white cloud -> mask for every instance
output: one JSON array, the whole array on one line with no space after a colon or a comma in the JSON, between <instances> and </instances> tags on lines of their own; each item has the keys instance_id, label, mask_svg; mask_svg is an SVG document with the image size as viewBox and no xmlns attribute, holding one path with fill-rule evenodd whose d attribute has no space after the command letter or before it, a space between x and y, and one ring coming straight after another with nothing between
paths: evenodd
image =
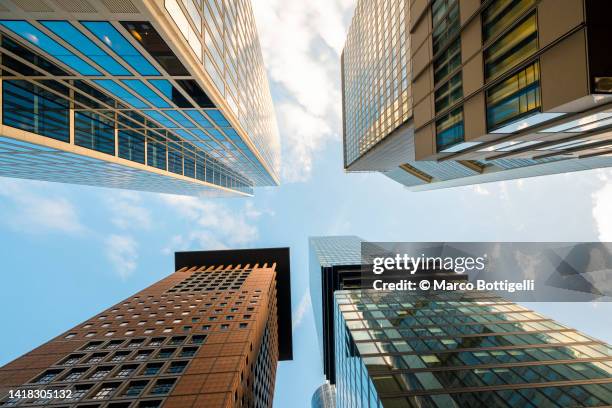
<instances>
[{"instance_id":1,"label":"white cloud","mask_svg":"<svg viewBox=\"0 0 612 408\"><path fill-rule=\"evenodd\" d=\"M120 191L111 195L105 194L105 199L107 203L107 208L112 212L111 221L115 226L121 229L149 229L152 224L150 211L140 204L142 201L140 193L128 191Z\"/></svg>"},{"instance_id":2,"label":"white cloud","mask_svg":"<svg viewBox=\"0 0 612 408\"><path fill-rule=\"evenodd\" d=\"M301 325L305 316L307 312L311 310L311 298L309 292L305 292L300 301L297 308L293 314L292 318L293 328L294 330Z\"/></svg>"},{"instance_id":3,"label":"white cloud","mask_svg":"<svg viewBox=\"0 0 612 408\"><path fill-rule=\"evenodd\" d=\"M68 199L48 192L48 187L45 183L6 179L0 179L0 197L3 197L7 205L4 210L3 218L8 225L17 230L33 233L54 232L77 234L85 231L74 206Z\"/></svg>"},{"instance_id":4,"label":"white cloud","mask_svg":"<svg viewBox=\"0 0 612 408\"><path fill-rule=\"evenodd\" d=\"M127 235L112 234L105 239L106 255L116 272L122 279L128 278L136 270L138 257L138 246L136 241L131 236Z\"/></svg>"},{"instance_id":5,"label":"white cloud","mask_svg":"<svg viewBox=\"0 0 612 408\"><path fill-rule=\"evenodd\" d=\"M604 185L598 190L593 193L592 192L593 206L592 214L598 231L598 239L603 242L612 242L612 183L610 183L610 179L602 171L600 174L600 178L604 181Z\"/></svg>"},{"instance_id":6,"label":"white cloud","mask_svg":"<svg viewBox=\"0 0 612 408\"><path fill-rule=\"evenodd\" d=\"M203 249L215 249L232 248L249 244L258 239L259 233L255 223L263 214L274 215L271 211L256 209L251 201L245 200L240 202L241 208L236 210L218 200L208 200L194 197L165 195L161 195L162 201L173 209L183 218L191 223L193 229L180 235L174 236L168 246L164 248L164 252L171 252L177 249L189 249L196 245Z\"/></svg>"},{"instance_id":7,"label":"white cloud","mask_svg":"<svg viewBox=\"0 0 612 408\"><path fill-rule=\"evenodd\" d=\"M310 177L313 156L331 138L339 139L341 118L340 55L346 35L346 15L354 6L347 1L313 0L309 1L295 0L257 0L253 5L264 60L271 82L282 89L283 101L277 100L277 112L283 145L283 177L285 181L305 181Z\"/></svg>"}]
</instances>

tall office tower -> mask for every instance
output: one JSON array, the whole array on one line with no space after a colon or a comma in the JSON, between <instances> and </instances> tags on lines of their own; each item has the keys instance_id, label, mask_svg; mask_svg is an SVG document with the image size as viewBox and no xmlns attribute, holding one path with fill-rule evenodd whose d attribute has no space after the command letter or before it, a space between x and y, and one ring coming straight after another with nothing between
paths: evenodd
<instances>
[{"instance_id":1,"label":"tall office tower","mask_svg":"<svg viewBox=\"0 0 612 408\"><path fill-rule=\"evenodd\" d=\"M87 408L109 408L272 407L277 362L292 359L289 248L187 252L175 254L176 272L84 322L10 363L0 369L0 406L37 406Z\"/></svg>"},{"instance_id":2,"label":"tall office tower","mask_svg":"<svg viewBox=\"0 0 612 408\"><path fill-rule=\"evenodd\" d=\"M35 0L7 0L0 3L0 61L2 73L0 80L0 176L16 177L188 195L251 195L254 186L277 185L279 181L280 151L278 131L250 0Z\"/></svg>"},{"instance_id":3,"label":"tall office tower","mask_svg":"<svg viewBox=\"0 0 612 408\"><path fill-rule=\"evenodd\" d=\"M317 388L313 394L312 398L311 403L312 408L336 408L335 386L328 383L324 383L324 384Z\"/></svg>"},{"instance_id":4,"label":"tall office tower","mask_svg":"<svg viewBox=\"0 0 612 408\"><path fill-rule=\"evenodd\" d=\"M492 295L452 292L436 293L396 292L367 289L335 292L336 311L334 326L336 341L335 345L337 402L338 408L353 407L438 407L442 408L461 407L600 407L612 405L612 347L518 305Z\"/></svg>"},{"instance_id":5,"label":"tall office tower","mask_svg":"<svg viewBox=\"0 0 612 408\"><path fill-rule=\"evenodd\" d=\"M336 403L339 408L465 407L540 407L607 406L612 404L612 347L559 324L519 305L486 293L383 291L371 289L371 285L360 286L361 240L357 237L316 237L310 239L311 295L317 330L323 351L324 374L336 388Z\"/></svg>"},{"instance_id":6,"label":"tall office tower","mask_svg":"<svg viewBox=\"0 0 612 408\"><path fill-rule=\"evenodd\" d=\"M309 237L309 270L310 292L319 349L323 363L324 373L330 382L335 384L335 371L333 355L334 342L333 319L334 304L333 291L341 289L357 289L361 287L361 245L363 240L356 236L331 236L327 237Z\"/></svg>"},{"instance_id":7,"label":"tall office tower","mask_svg":"<svg viewBox=\"0 0 612 408\"><path fill-rule=\"evenodd\" d=\"M606 48L612 29L606 18L612 10L612 3L593 0L442 0L426 1L394 0L359 0L351 23L342 57L344 168L349 171L378 171L415 190L425 190L612 166L612 61Z\"/></svg>"}]
</instances>

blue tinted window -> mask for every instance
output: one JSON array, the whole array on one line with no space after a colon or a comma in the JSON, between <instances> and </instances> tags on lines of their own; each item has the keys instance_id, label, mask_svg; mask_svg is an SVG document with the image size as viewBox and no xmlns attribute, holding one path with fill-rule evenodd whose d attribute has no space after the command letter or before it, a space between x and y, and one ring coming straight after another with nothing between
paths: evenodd
<instances>
[{"instance_id":1,"label":"blue tinted window","mask_svg":"<svg viewBox=\"0 0 612 408\"><path fill-rule=\"evenodd\" d=\"M165 80L149 80L149 82L159 90L164 96L170 100L177 106L181 108L193 108L193 105L187 101L187 100L180 91L173 86L170 81L163 79Z\"/></svg>"},{"instance_id":2,"label":"blue tinted window","mask_svg":"<svg viewBox=\"0 0 612 408\"><path fill-rule=\"evenodd\" d=\"M67 100L25 81L11 80L4 80L2 91L2 114L3 124L9 126L66 142L69 142L69 106Z\"/></svg>"},{"instance_id":3,"label":"blue tinted window","mask_svg":"<svg viewBox=\"0 0 612 408\"><path fill-rule=\"evenodd\" d=\"M158 168L166 171L166 151L167 149L166 142L153 140L149 139L147 143L147 165Z\"/></svg>"},{"instance_id":4,"label":"blue tinted window","mask_svg":"<svg viewBox=\"0 0 612 408\"><path fill-rule=\"evenodd\" d=\"M145 59L139 51L117 31L113 25L108 22L102 21L94 22L82 22L83 25L110 48L120 57L122 58L139 73L142 75L160 75L159 71Z\"/></svg>"},{"instance_id":5,"label":"blue tinted window","mask_svg":"<svg viewBox=\"0 0 612 408\"><path fill-rule=\"evenodd\" d=\"M91 59L112 75L132 75L129 71L121 65L100 48L92 41L78 30L71 24L65 21L43 21L43 25L60 37L68 41L82 53Z\"/></svg>"},{"instance_id":6,"label":"blue tinted window","mask_svg":"<svg viewBox=\"0 0 612 408\"><path fill-rule=\"evenodd\" d=\"M75 144L86 148L109 154L114 155L115 151L115 145L114 124L100 115L93 113L89 113L75 112Z\"/></svg>"},{"instance_id":7,"label":"blue tinted window","mask_svg":"<svg viewBox=\"0 0 612 408\"><path fill-rule=\"evenodd\" d=\"M190 120L181 113L177 111L171 110L169 110L164 112L168 115L182 126L186 127L187 128L194 128L195 126Z\"/></svg>"},{"instance_id":8,"label":"blue tinted window","mask_svg":"<svg viewBox=\"0 0 612 408\"><path fill-rule=\"evenodd\" d=\"M175 133L182 137L184 139L190 140L194 140L194 137L187 131L182 129L178 129L173 132Z\"/></svg>"},{"instance_id":9,"label":"blue tinted window","mask_svg":"<svg viewBox=\"0 0 612 408\"><path fill-rule=\"evenodd\" d=\"M177 126L176 124L160 113L156 111L143 111L143 115L144 114L156 122L162 127L171 128L176 128Z\"/></svg>"},{"instance_id":10,"label":"blue tinted window","mask_svg":"<svg viewBox=\"0 0 612 408\"><path fill-rule=\"evenodd\" d=\"M156 107L161 108L167 108L171 106L162 98L150 88L146 84L139 80L122 80L122 82L133 90L139 95L152 104Z\"/></svg>"},{"instance_id":11,"label":"blue tinted window","mask_svg":"<svg viewBox=\"0 0 612 408\"><path fill-rule=\"evenodd\" d=\"M110 93L116 98L136 108L145 108L149 107L147 104L112 80L94 80L93 82L100 86Z\"/></svg>"},{"instance_id":12,"label":"blue tinted window","mask_svg":"<svg viewBox=\"0 0 612 408\"><path fill-rule=\"evenodd\" d=\"M203 140L210 140L210 137L204 131L199 129L192 130L192 132L198 137Z\"/></svg>"},{"instance_id":13,"label":"blue tinted window","mask_svg":"<svg viewBox=\"0 0 612 408\"><path fill-rule=\"evenodd\" d=\"M193 110L187 110L186 113L196 122L198 126L205 128L212 128L213 126L211 122L206 118L199 111Z\"/></svg>"},{"instance_id":14,"label":"blue tinted window","mask_svg":"<svg viewBox=\"0 0 612 408\"><path fill-rule=\"evenodd\" d=\"M145 163L145 140L143 135L133 131L125 130L118 131L119 157L143 164Z\"/></svg>"},{"instance_id":15,"label":"blue tinted window","mask_svg":"<svg viewBox=\"0 0 612 408\"><path fill-rule=\"evenodd\" d=\"M176 150L170 149L168 152L168 171L178 174L183 174L182 152Z\"/></svg>"},{"instance_id":16,"label":"blue tinted window","mask_svg":"<svg viewBox=\"0 0 612 408\"><path fill-rule=\"evenodd\" d=\"M206 112L216 124L220 127L229 127L230 125L229 123L223 115L222 113L217 110L207 110Z\"/></svg>"},{"instance_id":17,"label":"blue tinted window","mask_svg":"<svg viewBox=\"0 0 612 408\"><path fill-rule=\"evenodd\" d=\"M0 24L9 30L14 32L25 40L35 45L48 54L56 58L82 75L100 75L100 72L67 49L26 21L17 21L1 20Z\"/></svg>"}]
</instances>

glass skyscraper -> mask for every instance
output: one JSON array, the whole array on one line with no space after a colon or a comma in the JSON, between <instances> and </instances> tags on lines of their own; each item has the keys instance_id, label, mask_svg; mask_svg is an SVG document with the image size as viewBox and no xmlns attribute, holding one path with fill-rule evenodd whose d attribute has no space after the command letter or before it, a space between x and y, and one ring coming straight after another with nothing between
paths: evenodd
<instances>
[{"instance_id":1,"label":"glass skyscraper","mask_svg":"<svg viewBox=\"0 0 612 408\"><path fill-rule=\"evenodd\" d=\"M203 0L46 1L29 2L10 0L0 3L0 30L1 76L0 175L179 194L250 195L254 186L277 185L279 181L280 151L278 131L251 6L249 0L229 1Z\"/></svg>"},{"instance_id":2,"label":"glass skyscraper","mask_svg":"<svg viewBox=\"0 0 612 408\"><path fill-rule=\"evenodd\" d=\"M339 408L358 407L383 408L424 407L587 407L610 406L612 402L612 350L610 346L516 304L495 296L455 292L441 294L430 292L394 292L369 290L336 291L335 341L337 404Z\"/></svg>"},{"instance_id":3,"label":"glass skyscraper","mask_svg":"<svg viewBox=\"0 0 612 408\"><path fill-rule=\"evenodd\" d=\"M361 239L357 237L330 237L310 238L311 297L322 352L324 375L336 388L336 406L340 408L481 407L549 407L610 406L612 402L612 348L604 343L556 322L522 306L489 293L384 291L365 288L362 278Z\"/></svg>"},{"instance_id":4,"label":"glass skyscraper","mask_svg":"<svg viewBox=\"0 0 612 408\"><path fill-rule=\"evenodd\" d=\"M498 0L462 2L458 0L411 1L407 0L361 0L357 3L342 55L343 129L344 166L347 171L378 171L414 190L425 190L612 166L612 70L605 44L612 32L605 18L612 10L610 3L593 0L566 0L562 2L525 0L514 1Z\"/></svg>"}]
</instances>

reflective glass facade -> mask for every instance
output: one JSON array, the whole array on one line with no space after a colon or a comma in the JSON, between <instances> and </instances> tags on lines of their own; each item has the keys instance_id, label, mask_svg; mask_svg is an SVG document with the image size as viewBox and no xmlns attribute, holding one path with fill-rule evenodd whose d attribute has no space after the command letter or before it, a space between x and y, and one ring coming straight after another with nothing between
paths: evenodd
<instances>
[{"instance_id":1,"label":"reflective glass facade","mask_svg":"<svg viewBox=\"0 0 612 408\"><path fill-rule=\"evenodd\" d=\"M520 306L488 294L391 292L368 290L336 291L335 337L337 377L337 407L540 407L607 406L612 404L612 347Z\"/></svg>"},{"instance_id":2,"label":"reflective glass facade","mask_svg":"<svg viewBox=\"0 0 612 408\"><path fill-rule=\"evenodd\" d=\"M46 138L66 143L65 150L121 165L195 183L204 191L216 186L229 193L250 194L253 186L278 184L279 158L279 137L250 2L166 0L162 9L152 2L133 2L132 18L97 21L78 19L78 13L66 14L59 10L49 10L44 21L29 9L8 15L0 13L2 113L3 136L62 149L62 145L46 142ZM114 12L101 3L96 5L101 16Z\"/></svg>"},{"instance_id":3,"label":"reflective glass facade","mask_svg":"<svg viewBox=\"0 0 612 408\"><path fill-rule=\"evenodd\" d=\"M412 106L410 82L411 76L409 58L410 48L408 20L409 0L376 0L374 1L359 1L347 37L342 57L342 64L345 167L349 165L369 150L377 143L412 116Z\"/></svg>"}]
</instances>

